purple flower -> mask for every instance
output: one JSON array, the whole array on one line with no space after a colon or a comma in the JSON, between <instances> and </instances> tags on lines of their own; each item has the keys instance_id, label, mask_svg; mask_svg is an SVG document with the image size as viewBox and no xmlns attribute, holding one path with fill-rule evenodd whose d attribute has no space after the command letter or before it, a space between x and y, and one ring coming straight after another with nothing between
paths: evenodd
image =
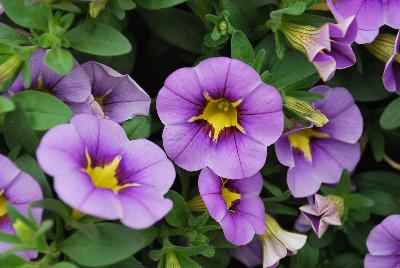
<instances>
[{"instance_id":1,"label":"purple flower","mask_svg":"<svg viewBox=\"0 0 400 268\"><path fill-rule=\"evenodd\" d=\"M360 158L360 148L358 141L361 136L363 128L363 120L359 109L354 102L353 98L346 88L336 88L332 89L326 86L317 86L309 91L324 95L325 99L314 103L314 107L322 112L330 120L327 124L320 128L315 127L295 129L284 134L277 142L275 146L278 159L284 165L289 167L287 178L289 188L294 197L305 197L314 194L319 190L321 183L338 183L343 169L351 171L355 168Z\"/></svg>"},{"instance_id":2,"label":"purple flower","mask_svg":"<svg viewBox=\"0 0 400 268\"><path fill-rule=\"evenodd\" d=\"M333 76L336 69L344 69L354 65L356 58L351 46L355 39L357 32L357 26L354 17L350 17L337 24L329 23L326 24L320 28L316 28L311 26L306 26L288 23L283 23L280 29L284 34L293 47L307 55L309 61L313 63L315 67L324 81L330 80Z\"/></svg>"},{"instance_id":3,"label":"purple flower","mask_svg":"<svg viewBox=\"0 0 400 268\"><path fill-rule=\"evenodd\" d=\"M236 245L243 245L249 243L253 238L254 234L263 234L265 231L265 210L263 202L259 196L263 186L263 179L260 173L257 173L251 177L238 180L233 180L222 178L218 176L208 168L204 168L200 174L198 183L200 195L212 218L218 222L221 226L225 236L228 241Z\"/></svg>"},{"instance_id":4,"label":"purple flower","mask_svg":"<svg viewBox=\"0 0 400 268\"><path fill-rule=\"evenodd\" d=\"M171 186L175 177L175 169L160 147L147 140L141 139L129 141L123 129L116 123L110 120L99 119L92 115L76 115L71 119L71 123L60 125L48 131L42 139L37 152L37 158L42 168L49 174L54 177L54 187L60 199L75 209L83 213L110 220L120 219L122 223L129 227L137 229L149 227L164 216L172 208L172 201L162 198Z\"/></svg>"},{"instance_id":5,"label":"purple flower","mask_svg":"<svg viewBox=\"0 0 400 268\"><path fill-rule=\"evenodd\" d=\"M55 96L68 104L74 105L74 104L83 102L90 96L90 84L89 80L81 66L76 61L72 70L67 76L60 76L49 68L44 62L44 58L46 51L42 49L33 53L30 59L31 85L27 88L24 87L22 77L20 74L5 95L7 98L17 93L27 89L32 89L46 92Z\"/></svg>"},{"instance_id":6,"label":"purple flower","mask_svg":"<svg viewBox=\"0 0 400 268\"><path fill-rule=\"evenodd\" d=\"M73 109L75 113L90 113L95 114L101 118L107 118L120 123L139 115L148 116L151 100L145 91L128 75L122 75L109 67L93 61L82 64L82 67L90 79L91 89L92 96L90 95L86 102L74 106Z\"/></svg>"},{"instance_id":7,"label":"purple flower","mask_svg":"<svg viewBox=\"0 0 400 268\"><path fill-rule=\"evenodd\" d=\"M208 166L219 176L232 179L238 179L251 176L261 169L266 160L268 146L276 141L283 132L283 117L281 97L276 89L262 82L257 72L250 66L240 61L223 57L217 57L204 60L194 68L183 68L176 71L167 78L157 97L157 110L160 118L165 126L163 134L163 143L168 156L172 159L181 167L189 171L196 171Z\"/></svg>"},{"instance_id":8,"label":"purple flower","mask_svg":"<svg viewBox=\"0 0 400 268\"><path fill-rule=\"evenodd\" d=\"M0 168L1 172L0 181L0 232L3 232L11 234L15 234L15 230L11 221L7 214L6 202L12 205L22 214L27 217L28 215L28 208L30 203L43 199L42 191L39 184L28 174L20 170L6 157L0 154ZM37 257L37 252L27 251L19 252L17 254L27 259L32 259ZM42 209L33 209L32 212L34 218L38 224L41 219L42 213ZM12 245L0 242L0 253L10 249Z\"/></svg>"},{"instance_id":9,"label":"purple flower","mask_svg":"<svg viewBox=\"0 0 400 268\"><path fill-rule=\"evenodd\" d=\"M339 197L335 196L330 196L326 197L316 194L315 197L315 204L305 205L299 208L303 215L310 223L312 228L319 238L323 236L330 224L340 226L341 224L340 217L343 211L343 200Z\"/></svg>"},{"instance_id":10,"label":"purple flower","mask_svg":"<svg viewBox=\"0 0 400 268\"><path fill-rule=\"evenodd\" d=\"M263 255L262 245L260 240L258 239L254 239L254 240L249 243L249 244L237 247L234 248L230 250L231 255L236 259L243 263L245 266L250 268L258 266L262 264L263 258L262 253Z\"/></svg>"},{"instance_id":11,"label":"purple flower","mask_svg":"<svg viewBox=\"0 0 400 268\"><path fill-rule=\"evenodd\" d=\"M400 18L398 15L400 11L400 3L395 0L351 0L353 1L345 0L327 0L327 3L332 13L335 17L337 21L341 21L351 16L355 16L359 31L356 41L359 43L368 43L372 42L379 32L379 28L384 25L387 25L398 30L400 27Z\"/></svg>"},{"instance_id":12,"label":"purple flower","mask_svg":"<svg viewBox=\"0 0 400 268\"><path fill-rule=\"evenodd\" d=\"M400 215L392 215L385 218L380 224L373 228L367 239L367 245L369 253L365 256L364 264L365 268L394 268L399 266L400 260L399 250L400 248Z\"/></svg>"}]
</instances>

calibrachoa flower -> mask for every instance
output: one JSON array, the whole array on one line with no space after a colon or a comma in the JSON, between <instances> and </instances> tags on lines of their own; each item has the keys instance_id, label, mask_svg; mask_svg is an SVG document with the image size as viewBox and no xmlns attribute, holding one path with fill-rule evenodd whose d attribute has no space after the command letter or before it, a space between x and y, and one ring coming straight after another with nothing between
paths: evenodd
<instances>
[{"instance_id":1,"label":"calibrachoa flower","mask_svg":"<svg viewBox=\"0 0 400 268\"><path fill-rule=\"evenodd\" d=\"M357 25L353 17L350 17L336 24L328 23L319 28L311 26L307 26L288 23L283 23L280 29L293 47L302 52L306 55L308 59L315 67L324 81L330 80L333 76L336 69L345 69L355 64L356 60L355 55L351 47L351 45L354 41L357 34Z\"/></svg>"},{"instance_id":2,"label":"calibrachoa flower","mask_svg":"<svg viewBox=\"0 0 400 268\"><path fill-rule=\"evenodd\" d=\"M304 216L310 223L312 228L320 239L328 229L329 225L333 225L340 226L341 224L340 217L343 212L343 201L340 197L336 196L327 196L327 197L316 194L314 197L315 201L314 204L306 205L299 208Z\"/></svg>"},{"instance_id":3,"label":"calibrachoa flower","mask_svg":"<svg viewBox=\"0 0 400 268\"><path fill-rule=\"evenodd\" d=\"M11 221L7 214L6 202L11 204L22 214L27 217L28 215L28 208L30 203L43 199L42 191L39 184L28 174L20 170L6 157L0 154L0 169L1 173L0 180L0 232L15 234L15 230ZM37 257L37 252L26 251L24 252L18 252L17 254L27 259L32 259ZM42 209L33 209L32 212L34 218L38 224L41 219L42 213ZM12 245L0 242L0 253L10 249Z\"/></svg>"},{"instance_id":4,"label":"calibrachoa flower","mask_svg":"<svg viewBox=\"0 0 400 268\"><path fill-rule=\"evenodd\" d=\"M238 180L233 180L222 178L218 176L207 167L201 171L198 182L200 195L212 218L220 224L227 240L236 245L243 245L249 243L253 238L254 234L261 234L265 232L265 210L263 202L259 196L263 186L263 179L260 173L257 173L251 177Z\"/></svg>"},{"instance_id":5,"label":"calibrachoa flower","mask_svg":"<svg viewBox=\"0 0 400 268\"><path fill-rule=\"evenodd\" d=\"M339 181L343 168L351 171L355 168L360 158L360 148L358 141L361 136L363 128L363 120L359 109L356 105L352 96L345 88L330 88L326 86L317 86L309 91L324 95L325 99L314 103L314 107L322 112L330 120L327 124L320 128L315 127L295 129L286 133L279 139L275 145L277 156L280 162L284 165L289 167L287 178L289 188L294 197L305 197L314 194L319 190L321 183L326 183L333 184Z\"/></svg>"},{"instance_id":6,"label":"calibrachoa flower","mask_svg":"<svg viewBox=\"0 0 400 268\"><path fill-rule=\"evenodd\" d=\"M60 199L73 208L83 213L110 220L120 219L122 223L129 227L137 229L149 227L164 216L172 208L172 201L162 198L173 183L175 176L174 167L160 147L147 140L141 139L129 141L123 129L116 123L110 120L99 119L92 115L76 115L71 119L71 123L60 125L48 131L42 139L37 152L37 158L42 168L49 174L54 177L54 187Z\"/></svg>"},{"instance_id":7,"label":"calibrachoa flower","mask_svg":"<svg viewBox=\"0 0 400 268\"><path fill-rule=\"evenodd\" d=\"M327 0L327 3L332 13L339 22L351 16L355 16L358 26L359 31L356 41L359 43L368 43L372 42L379 32L379 28L385 24L393 28L398 29L400 28L400 18L398 15L400 11L400 4L398 1L390 0L351 0L353 1L345 0Z\"/></svg>"},{"instance_id":8,"label":"calibrachoa flower","mask_svg":"<svg viewBox=\"0 0 400 268\"><path fill-rule=\"evenodd\" d=\"M276 265L281 259L285 257L289 254L296 254L298 250L302 248L307 240L307 236L305 235L289 232L281 228L275 219L268 215L266 217L266 225L267 227L265 233L260 236L262 242L263 250L263 267L270 267Z\"/></svg>"},{"instance_id":9,"label":"calibrachoa flower","mask_svg":"<svg viewBox=\"0 0 400 268\"><path fill-rule=\"evenodd\" d=\"M194 68L183 68L176 71L167 78L157 97L157 110L160 118L165 126L163 134L163 143L168 156L172 159L181 167L189 171L196 171L208 166L219 176L232 179L238 179L251 176L261 169L267 158L267 146L275 142L281 134L283 129L283 123L282 100L277 90L270 86L263 83L258 74L252 67L238 60L222 57L217 57L204 60Z\"/></svg>"},{"instance_id":10,"label":"calibrachoa flower","mask_svg":"<svg viewBox=\"0 0 400 268\"><path fill-rule=\"evenodd\" d=\"M236 247L230 250L230 254L236 259L243 263L246 267L254 267L258 266L262 264L262 255L263 253L261 241L258 239L253 239L249 244L241 246Z\"/></svg>"},{"instance_id":11,"label":"calibrachoa flower","mask_svg":"<svg viewBox=\"0 0 400 268\"><path fill-rule=\"evenodd\" d=\"M145 91L128 75L122 75L109 67L93 61L82 64L82 67L90 79L92 94L86 102L74 106L75 112L82 113L92 113L104 118L104 117L120 123L139 115L148 116L151 100Z\"/></svg>"},{"instance_id":12,"label":"calibrachoa flower","mask_svg":"<svg viewBox=\"0 0 400 268\"><path fill-rule=\"evenodd\" d=\"M396 92L400 95L400 62L399 49L400 51L399 33L397 36L390 34L381 34L370 44L366 45L366 48L377 58L382 61L386 63L385 69L382 77L384 84L385 88L390 92Z\"/></svg>"},{"instance_id":13,"label":"calibrachoa flower","mask_svg":"<svg viewBox=\"0 0 400 268\"><path fill-rule=\"evenodd\" d=\"M22 77L20 74L16 80L5 95L5 96L10 97L13 95L26 89L32 89L47 92L57 97L64 102L74 104L83 102L90 96L90 84L89 79L80 65L76 62L71 72L66 76L60 76L50 69L44 62L44 58L46 51L41 49L33 53L30 59L31 84L28 88L24 88Z\"/></svg>"},{"instance_id":14,"label":"calibrachoa flower","mask_svg":"<svg viewBox=\"0 0 400 268\"><path fill-rule=\"evenodd\" d=\"M367 239L367 245L369 253L365 256L364 264L365 268L394 268L399 266L400 260L399 250L400 246L400 215L391 215L386 218L377 226L372 230Z\"/></svg>"}]
</instances>

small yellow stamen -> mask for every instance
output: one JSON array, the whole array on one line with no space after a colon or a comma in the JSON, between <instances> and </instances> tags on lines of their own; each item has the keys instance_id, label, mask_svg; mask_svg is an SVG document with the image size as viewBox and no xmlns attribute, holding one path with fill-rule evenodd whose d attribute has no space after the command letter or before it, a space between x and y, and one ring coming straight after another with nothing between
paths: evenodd
<instances>
[{"instance_id":1,"label":"small yellow stamen","mask_svg":"<svg viewBox=\"0 0 400 268\"><path fill-rule=\"evenodd\" d=\"M3 194L4 194L4 190L1 190L0 193L0 217L1 217L7 214L7 210L6 206L7 200Z\"/></svg>"},{"instance_id":2,"label":"small yellow stamen","mask_svg":"<svg viewBox=\"0 0 400 268\"><path fill-rule=\"evenodd\" d=\"M227 206L227 209L230 210L234 202L241 199L241 194L230 190L228 187L226 187L227 180L223 180L222 186L221 189L222 196Z\"/></svg>"},{"instance_id":3,"label":"small yellow stamen","mask_svg":"<svg viewBox=\"0 0 400 268\"><path fill-rule=\"evenodd\" d=\"M310 161L312 160L312 156L310 143L310 139L313 138L328 138L329 136L330 135L320 132L316 131L310 128L307 128L294 133L289 135L288 138L292 148L299 149L304 155L307 160Z\"/></svg>"},{"instance_id":4,"label":"small yellow stamen","mask_svg":"<svg viewBox=\"0 0 400 268\"><path fill-rule=\"evenodd\" d=\"M133 186L138 186L141 184L135 183L127 183L119 186L119 182L116 176L117 170L122 157L116 156L111 162L103 166L98 166L92 167L92 163L91 158L87 149L85 149L85 154L87 162L87 166L84 170L89 176L94 185L99 188L111 189L114 193L118 193L122 189Z\"/></svg>"},{"instance_id":5,"label":"small yellow stamen","mask_svg":"<svg viewBox=\"0 0 400 268\"><path fill-rule=\"evenodd\" d=\"M104 111L105 100L105 96L101 96L99 97L95 97L94 99L99 105L103 110Z\"/></svg>"},{"instance_id":6,"label":"small yellow stamen","mask_svg":"<svg viewBox=\"0 0 400 268\"><path fill-rule=\"evenodd\" d=\"M241 132L245 134L243 127L238 123L238 117L237 108L242 102L242 98L234 102L230 102L224 98L222 98L215 100L206 92L204 94L205 98L208 102L206 106L201 115L192 117L187 121L192 122L199 120L204 120L208 122L214 129L213 140L217 142L219 134L223 129L231 127L235 127ZM211 131L209 134L211 138Z\"/></svg>"}]
</instances>

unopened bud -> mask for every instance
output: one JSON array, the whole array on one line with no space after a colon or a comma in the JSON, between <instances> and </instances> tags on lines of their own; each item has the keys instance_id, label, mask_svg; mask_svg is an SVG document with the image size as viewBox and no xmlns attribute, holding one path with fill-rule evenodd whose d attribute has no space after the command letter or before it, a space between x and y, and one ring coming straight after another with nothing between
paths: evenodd
<instances>
[{"instance_id":1,"label":"unopened bud","mask_svg":"<svg viewBox=\"0 0 400 268\"><path fill-rule=\"evenodd\" d=\"M89 3L89 13L91 17L96 18L100 12L104 9L106 5L108 0L94 0Z\"/></svg>"},{"instance_id":2,"label":"unopened bud","mask_svg":"<svg viewBox=\"0 0 400 268\"><path fill-rule=\"evenodd\" d=\"M291 97L286 96L284 100L284 106L291 111L295 113L306 120L310 122L317 127L321 127L328 123L329 119L321 112L312 107L310 104L304 101Z\"/></svg>"},{"instance_id":3,"label":"unopened bud","mask_svg":"<svg viewBox=\"0 0 400 268\"><path fill-rule=\"evenodd\" d=\"M14 222L13 227L17 236L23 243L30 244L34 241L35 232L28 224L23 221L19 219L17 219L15 223Z\"/></svg>"}]
</instances>

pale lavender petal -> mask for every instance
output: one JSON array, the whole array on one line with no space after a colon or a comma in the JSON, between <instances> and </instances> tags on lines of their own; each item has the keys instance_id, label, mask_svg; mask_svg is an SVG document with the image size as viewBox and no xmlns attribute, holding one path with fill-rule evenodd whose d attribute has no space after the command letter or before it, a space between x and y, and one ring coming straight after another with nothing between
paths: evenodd
<instances>
[{"instance_id":1,"label":"pale lavender petal","mask_svg":"<svg viewBox=\"0 0 400 268\"><path fill-rule=\"evenodd\" d=\"M225 236L228 241L236 245L244 245L248 243L252 240L254 235L254 231L250 224L242 217L233 213L227 213L226 215L220 222L222 228Z\"/></svg>"},{"instance_id":2,"label":"pale lavender petal","mask_svg":"<svg viewBox=\"0 0 400 268\"><path fill-rule=\"evenodd\" d=\"M0 155L0 168L1 172L0 183L0 189L4 189L7 188L10 183L20 174L20 170L15 166L15 164L6 157L1 154Z\"/></svg>"},{"instance_id":3,"label":"pale lavender petal","mask_svg":"<svg viewBox=\"0 0 400 268\"><path fill-rule=\"evenodd\" d=\"M379 33L379 29L373 30L365 30L359 29L355 41L359 44L361 44L372 43L375 39Z\"/></svg>"},{"instance_id":4,"label":"pale lavender petal","mask_svg":"<svg viewBox=\"0 0 400 268\"><path fill-rule=\"evenodd\" d=\"M293 152L291 146L290 142L287 136L288 135L282 135L275 144L275 149L277 157L280 163L284 165L289 167L293 167L295 165L294 162Z\"/></svg>"},{"instance_id":5,"label":"pale lavender petal","mask_svg":"<svg viewBox=\"0 0 400 268\"><path fill-rule=\"evenodd\" d=\"M386 0L385 15L385 23L391 27L395 29L399 29L400 27L400 15L399 17L400 9L400 0Z\"/></svg>"},{"instance_id":6,"label":"pale lavender petal","mask_svg":"<svg viewBox=\"0 0 400 268\"><path fill-rule=\"evenodd\" d=\"M262 175L259 172L254 175L250 177L232 181L231 182L232 187L236 189L241 194L242 198L253 197L258 196L262 190L263 186L263 179Z\"/></svg>"},{"instance_id":7,"label":"pale lavender petal","mask_svg":"<svg viewBox=\"0 0 400 268\"><path fill-rule=\"evenodd\" d=\"M359 10L356 16L357 21L360 29L367 30L373 30L377 29L384 24L384 4L382 0L367 0L363 1Z\"/></svg>"},{"instance_id":8,"label":"pale lavender petal","mask_svg":"<svg viewBox=\"0 0 400 268\"><path fill-rule=\"evenodd\" d=\"M333 76L336 69L336 64L335 59L331 56L327 54L322 53L318 53L312 60L312 62L320 75L323 81L327 81L331 79Z\"/></svg>"},{"instance_id":9,"label":"pale lavender petal","mask_svg":"<svg viewBox=\"0 0 400 268\"><path fill-rule=\"evenodd\" d=\"M253 267L258 266L262 264L262 245L260 240L258 239L253 239L253 241L246 245L237 247L230 250L231 255L236 259L240 261L245 265L250 268Z\"/></svg>"},{"instance_id":10,"label":"pale lavender petal","mask_svg":"<svg viewBox=\"0 0 400 268\"><path fill-rule=\"evenodd\" d=\"M266 228L265 221L265 209L264 204L262 200L258 195L254 197L248 198L242 197L236 206L235 211L238 217L242 217L247 220L247 222L251 225L254 230L255 234L263 234Z\"/></svg>"},{"instance_id":11,"label":"pale lavender petal","mask_svg":"<svg viewBox=\"0 0 400 268\"><path fill-rule=\"evenodd\" d=\"M367 268L400 268L400 259L398 255L399 254L395 254L387 256L375 256L368 254L367 254L364 261L364 267Z\"/></svg>"},{"instance_id":12,"label":"pale lavender petal","mask_svg":"<svg viewBox=\"0 0 400 268\"><path fill-rule=\"evenodd\" d=\"M395 254L397 255L400 251L400 215L391 215L384 219L381 224L377 225L371 232L368 237L367 242L367 246L370 254L374 255L383 256Z\"/></svg>"},{"instance_id":13,"label":"pale lavender petal","mask_svg":"<svg viewBox=\"0 0 400 268\"><path fill-rule=\"evenodd\" d=\"M75 207L80 212L101 218L110 220L114 220L122 217L123 213L120 201L118 195L116 194L110 189L101 188L97 187L93 187L93 189L89 192L86 195L79 205Z\"/></svg>"}]
</instances>

